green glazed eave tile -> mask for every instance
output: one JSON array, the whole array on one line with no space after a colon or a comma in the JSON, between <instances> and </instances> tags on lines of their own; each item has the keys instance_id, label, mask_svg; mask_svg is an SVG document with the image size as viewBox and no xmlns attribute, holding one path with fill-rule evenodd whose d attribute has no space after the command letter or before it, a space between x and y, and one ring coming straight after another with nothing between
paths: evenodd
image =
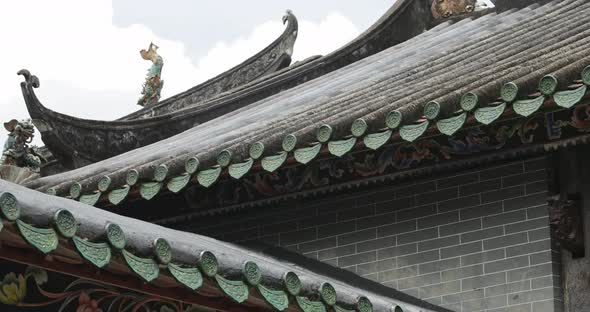
<instances>
[{"instance_id":1,"label":"green glazed eave tile","mask_svg":"<svg viewBox=\"0 0 590 312\"><path fill-rule=\"evenodd\" d=\"M189 268L181 267L172 263L168 263L168 269L175 279L179 282L187 287L192 290L196 290L202 286L203 279L201 274L197 267Z\"/></svg>"},{"instance_id":2,"label":"green glazed eave tile","mask_svg":"<svg viewBox=\"0 0 590 312\"><path fill-rule=\"evenodd\" d=\"M80 202L88 205L93 206L97 203L101 195L101 192L96 192L96 193L84 195L80 196L79 200Z\"/></svg>"},{"instance_id":3,"label":"green glazed eave tile","mask_svg":"<svg viewBox=\"0 0 590 312\"><path fill-rule=\"evenodd\" d=\"M141 183L140 188L140 196L146 200L149 200L153 198L158 194L161 189L163 184L159 182L144 182L146 183Z\"/></svg>"},{"instance_id":4,"label":"green glazed eave tile","mask_svg":"<svg viewBox=\"0 0 590 312\"><path fill-rule=\"evenodd\" d=\"M241 163L231 164L228 169L229 174L232 178L237 179L239 179L249 172L253 165L254 161L254 160L250 158L245 162Z\"/></svg>"},{"instance_id":5,"label":"green glazed eave tile","mask_svg":"<svg viewBox=\"0 0 590 312\"><path fill-rule=\"evenodd\" d=\"M322 302L316 301L312 301L308 299L305 297L297 296L296 299L298 305L301 309L302 311L307 312L326 312L326 310L325 306Z\"/></svg>"},{"instance_id":6,"label":"green glazed eave tile","mask_svg":"<svg viewBox=\"0 0 590 312\"><path fill-rule=\"evenodd\" d=\"M173 178L168 181L167 186L168 190L169 190L174 193L178 193L179 192L187 186L190 180L191 176L190 174L184 174Z\"/></svg>"},{"instance_id":7,"label":"green glazed eave tile","mask_svg":"<svg viewBox=\"0 0 590 312\"><path fill-rule=\"evenodd\" d=\"M267 288L262 285L257 285L258 289L260 293L267 302L278 311L282 311L288 308L289 304L289 298L285 291L277 290L272 290Z\"/></svg>"},{"instance_id":8,"label":"green glazed eave tile","mask_svg":"<svg viewBox=\"0 0 590 312\"><path fill-rule=\"evenodd\" d=\"M101 192L107 192L112 182L112 179L108 176L103 176L99 181L97 187L97 189Z\"/></svg>"},{"instance_id":9,"label":"green glazed eave tile","mask_svg":"<svg viewBox=\"0 0 590 312\"><path fill-rule=\"evenodd\" d=\"M357 141L358 140L354 137L345 140L333 141L328 142L328 149L331 154L335 156L340 157L344 155L353 149Z\"/></svg>"},{"instance_id":10,"label":"green glazed eave tile","mask_svg":"<svg viewBox=\"0 0 590 312\"><path fill-rule=\"evenodd\" d=\"M400 137L404 140L410 142L412 142L421 136L425 133L429 125L429 121L425 121L417 124L405 125L401 127L400 128Z\"/></svg>"},{"instance_id":11,"label":"green glazed eave tile","mask_svg":"<svg viewBox=\"0 0 590 312\"><path fill-rule=\"evenodd\" d=\"M476 109L475 114L475 119L479 122L485 125L488 125L499 118L503 113L506 107L506 102L496 106L492 106L484 107Z\"/></svg>"},{"instance_id":12,"label":"green glazed eave tile","mask_svg":"<svg viewBox=\"0 0 590 312\"><path fill-rule=\"evenodd\" d=\"M366 135L363 139L363 141L366 147L370 149L375 150L381 147L382 146L390 139L393 132L390 130L389 130L382 132L378 133L374 133Z\"/></svg>"},{"instance_id":13,"label":"green glazed eave tile","mask_svg":"<svg viewBox=\"0 0 590 312\"><path fill-rule=\"evenodd\" d=\"M18 219L21 213L19 208L18 201L14 195L8 192L3 192L5 193L0 192L0 215L10 221L14 221Z\"/></svg>"},{"instance_id":14,"label":"green glazed eave tile","mask_svg":"<svg viewBox=\"0 0 590 312\"><path fill-rule=\"evenodd\" d=\"M334 311L337 312L356 312L353 310L349 310L341 307L337 305L334 305Z\"/></svg>"},{"instance_id":15,"label":"green glazed eave tile","mask_svg":"<svg viewBox=\"0 0 590 312\"><path fill-rule=\"evenodd\" d=\"M239 303L241 303L248 299L249 293L248 286L242 281L233 281L226 279L219 275L215 275L215 279L217 282L221 290L228 296L232 299Z\"/></svg>"},{"instance_id":16,"label":"green glazed eave tile","mask_svg":"<svg viewBox=\"0 0 590 312\"><path fill-rule=\"evenodd\" d=\"M534 99L520 100L513 102L513 108L516 113L522 116L527 117L539 110L543 104L545 100L545 96L540 96Z\"/></svg>"},{"instance_id":17,"label":"green glazed eave tile","mask_svg":"<svg viewBox=\"0 0 590 312\"><path fill-rule=\"evenodd\" d=\"M269 172L273 172L279 168L286 160L288 155L287 152L280 152L279 154L270 156L263 157L261 161L261 165L264 170Z\"/></svg>"},{"instance_id":18,"label":"green glazed eave tile","mask_svg":"<svg viewBox=\"0 0 590 312\"><path fill-rule=\"evenodd\" d=\"M258 265L253 261L247 261L243 264L242 273L246 281L249 285L255 286L259 285L260 282L262 278L262 273Z\"/></svg>"},{"instance_id":19,"label":"green glazed eave tile","mask_svg":"<svg viewBox=\"0 0 590 312\"><path fill-rule=\"evenodd\" d=\"M566 108L570 108L581 101L585 95L587 90L587 85L582 86L572 90L558 91L553 95L555 103L559 106Z\"/></svg>"},{"instance_id":20,"label":"green glazed eave tile","mask_svg":"<svg viewBox=\"0 0 590 312\"><path fill-rule=\"evenodd\" d=\"M70 187L69 194L70 198L76 199L81 195L82 187L80 183L76 182L73 182Z\"/></svg>"},{"instance_id":21,"label":"green glazed eave tile","mask_svg":"<svg viewBox=\"0 0 590 312\"><path fill-rule=\"evenodd\" d=\"M123 201L127 196L129 194L130 188L129 186L126 186L120 189L116 189L109 192L108 197L109 202L114 205L117 205Z\"/></svg>"},{"instance_id":22,"label":"green glazed eave tile","mask_svg":"<svg viewBox=\"0 0 590 312\"><path fill-rule=\"evenodd\" d=\"M52 220L54 226L57 231L57 233L64 237L69 238L74 237L78 228L78 224L73 215L69 211L64 209L59 209L54 215Z\"/></svg>"},{"instance_id":23,"label":"green glazed eave tile","mask_svg":"<svg viewBox=\"0 0 590 312\"><path fill-rule=\"evenodd\" d=\"M77 236L73 236L73 241L76 248L82 257L96 266L96 267L101 268L110 263L111 255L111 250L108 244L104 243L93 243L83 239Z\"/></svg>"},{"instance_id":24,"label":"green glazed eave tile","mask_svg":"<svg viewBox=\"0 0 590 312\"><path fill-rule=\"evenodd\" d=\"M364 296L362 296L357 299L356 310L360 312L373 312L373 305L370 300L366 297Z\"/></svg>"},{"instance_id":25,"label":"green glazed eave tile","mask_svg":"<svg viewBox=\"0 0 590 312\"><path fill-rule=\"evenodd\" d=\"M221 167L216 167L218 168L214 168L201 171L197 174L197 180L201 186L208 188L209 187L216 182L219 177L221 173Z\"/></svg>"},{"instance_id":26,"label":"green glazed eave tile","mask_svg":"<svg viewBox=\"0 0 590 312\"><path fill-rule=\"evenodd\" d=\"M125 235L121 227L114 223L108 223L105 227L105 231L107 240L111 245L113 247L119 250L123 249L124 248L126 244L126 240Z\"/></svg>"},{"instance_id":27,"label":"green glazed eave tile","mask_svg":"<svg viewBox=\"0 0 590 312\"><path fill-rule=\"evenodd\" d=\"M459 115L437 121L437 127L439 131L443 134L450 136L454 134L463 127L467 117L466 113L462 113Z\"/></svg>"},{"instance_id":28,"label":"green glazed eave tile","mask_svg":"<svg viewBox=\"0 0 590 312\"><path fill-rule=\"evenodd\" d=\"M197 170L199 166L199 162L198 158L194 157L191 157L187 159L185 163L185 167L186 173L190 174L188 175L195 173Z\"/></svg>"},{"instance_id":29,"label":"green glazed eave tile","mask_svg":"<svg viewBox=\"0 0 590 312\"><path fill-rule=\"evenodd\" d=\"M145 281L150 282L158 277L159 273L159 267L155 261L151 259L144 258L138 257L129 252L125 250L122 250L122 253L126 262L131 269L133 271Z\"/></svg>"},{"instance_id":30,"label":"green glazed eave tile","mask_svg":"<svg viewBox=\"0 0 590 312\"><path fill-rule=\"evenodd\" d=\"M46 254L53 251L57 248L58 244L58 238L57 234L54 230L50 228L46 229L41 228L37 228L24 222L20 220L16 220L17 226L21 234L26 241L38 250Z\"/></svg>"},{"instance_id":31,"label":"green glazed eave tile","mask_svg":"<svg viewBox=\"0 0 590 312\"><path fill-rule=\"evenodd\" d=\"M308 163L316 157L319 153L321 149L322 144L317 144L311 147L299 148L294 151L294 157L296 161L303 164L307 164Z\"/></svg>"}]
</instances>

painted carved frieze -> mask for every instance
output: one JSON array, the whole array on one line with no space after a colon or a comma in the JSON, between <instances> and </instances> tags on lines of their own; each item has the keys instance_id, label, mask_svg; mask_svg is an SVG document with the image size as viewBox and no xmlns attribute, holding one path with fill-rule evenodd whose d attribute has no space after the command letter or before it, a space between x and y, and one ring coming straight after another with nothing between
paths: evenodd
<instances>
[{"instance_id":1,"label":"painted carved frieze","mask_svg":"<svg viewBox=\"0 0 590 312\"><path fill-rule=\"evenodd\" d=\"M524 147L545 144L555 149L562 140L590 133L590 125L587 121L590 115L590 105L581 105L573 110L564 110L533 115L525 119L506 119L487 126L463 128L450 136L433 136L413 142L404 142L397 144L386 144L375 150L364 150L345 154L339 157L330 157L312 161L305 165L286 166L272 172L262 171L247 175L238 180L234 179L223 179L212 185L209 192L202 192L199 186L189 187L184 194L193 209L199 211L250 203L284 196L289 194L313 192L319 189L338 189L345 188L349 185L362 185L363 180L436 165L448 161L468 161L476 156L497 151L508 151Z\"/></svg>"},{"instance_id":2,"label":"painted carved frieze","mask_svg":"<svg viewBox=\"0 0 590 312\"><path fill-rule=\"evenodd\" d=\"M176 301L168 300L127 290L96 282L72 277L56 273L32 266L27 267L16 263L0 260L0 311L29 311L33 312L58 311L114 312L119 311L187 312L204 311L194 306Z\"/></svg>"}]
</instances>

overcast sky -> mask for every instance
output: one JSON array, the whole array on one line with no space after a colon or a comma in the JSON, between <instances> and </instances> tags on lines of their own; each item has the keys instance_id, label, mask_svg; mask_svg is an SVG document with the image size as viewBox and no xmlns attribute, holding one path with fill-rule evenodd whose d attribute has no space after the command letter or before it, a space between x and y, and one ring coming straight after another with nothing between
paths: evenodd
<instances>
[{"instance_id":1,"label":"overcast sky","mask_svg":"<svg viewBox=\"0 0 590 312\"><path fill-rule=\"evenodd\" d=\"M19 69L26 68L39 77L42 86L36 91L44 104L54 110L77 117L104 120L114 119L141 108L136 105L146 71L151 64L141 59L138 52L152 41L157 44L165 62L162 75L166 83L161 97L165 98L185 90L234 66L265 47L283 32L282 17L286 9L291 9L298 18L300 28L294 51L294 61L318 54L326 54L350 41L371 25L393 4L394 0L320 0L249 0L202 1L186 0L88 0L28 0L5 2L0 11L0 59L4 61L0 69L0 118L3 122L15 118L19 119L29 117L18 85L22 79L15 74ZM1 135L0 141L3 145L5 136Z\"/></svg>"}]
</instances>

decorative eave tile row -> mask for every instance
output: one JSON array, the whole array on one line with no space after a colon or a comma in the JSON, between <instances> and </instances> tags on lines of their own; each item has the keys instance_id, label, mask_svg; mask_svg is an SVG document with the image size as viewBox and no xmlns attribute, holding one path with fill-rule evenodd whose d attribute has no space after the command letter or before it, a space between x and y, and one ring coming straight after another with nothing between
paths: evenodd
<instances>
[{"instance_id":1,"label":"decorative eave tile row","mask_svg":"<svg viewBox=\"0 0 590 312\"><path fill-rule=\"evenodd\" d=\"M460 100L461 109L448 117L441 117L441 105L436 102L429 102L424 106L422 118L412 123L404 123L402 112L395 110L386 115L384 128L377 132L367 134L369 127L365 119L357 119L352 123L349 135L337 139L333 137L333 128L329 125L323 125L318 128L316 135L317 142L298 148L298 138L291 134L285 136L282 142L282 151L272 155L265 155L265 145L260 142L252 144L249 149L249 157L242 162L232 163L232 153L228 150L221 151L218 155L215 166L204 169L199 168L200 161L195 157L188 158L185 163L184 172L178 176L168 177L168 167L163 164L155 167L151 181L140 181L138 171L134 169L128 171L124 185L112 185L110 176L104 176L100 179L96 191L82 195L82 186L77 182L71 183L68 194L56 194L62 196L77 200L90 205L96 205L102 197L112 205L117 205L124 201L134 187L143 199L150 200L164 189L176 194L193 182L207 188L214 184L225 172L233 179L239 179L251 171L258 162L263 171L274 172L288 162L289 156L297 163L306 164L318 157L323 150L336 157L340 157L363 145L368 149L375 150L392 141L414 142L426 134L433 135L439 134L451 136L463 128L471 121L484 125L489 125L511 110L521 117L527 117L541 110L545 103L555 103L556 107L568 109L579 103L587 93L590 82L590 66L583 68L581 75L581 82L576 88L558 91L558 87L564 83L552 75L546 75L539 82L537 95L531 98L525 97L517 99L522 92L514 82L505 83L499 91L501 100L486 106L479 107L480 101L476 92L465 93ZM56 195L55 189L49 188L46 193Z\"/></svg>"},{"instance_id":2,"label":"decorative eave tile row","mask_svg":"<svg viewBox=\"0 0 590 312\"><path fill-rule=\"evenodd\" d=\"M217 257L213 252L205 250L199 253L197 262L192 264L178 263L173 260L173 250L167 240L159 237L152 242L152 257L141 257L126 248L128 244L123 228L114 223L108 223L100 240L92 240L79 236L79 223L71 212L65 209L57 210L50 218L52 227L39 227L24 221L23 215L16 197L10 192L0 192L0 231L2 231L5 223L14 225L24 240L35 249L44 254L50 254L56 250L60 244L73 246L82 258L100 270L113 262L114 255L118 254L132 272L145 282L152 283L166 270L177 282L190 290L195 291L202 287L206 278L218 287L220 291L236 303L243 303L256 291L271 307L278 311L286 310L290 305L297 305L303 312L344 311L373 312L374 308L370 299L365 296L357 296L355 302L345 302L340 299L336 288L320 276L306 276L304 283L295 271L287 271L282 274L281 281L266 286L264 281L268 281L278 274L268 277L255 260L244 261L241 268L231 268L240 272L239 277L234 274L233 278L223 277ZM403 307L396 303L383 304L380 297L375 311L414 311L415 307L411 305Z\"/></svg>"}]
</instances>

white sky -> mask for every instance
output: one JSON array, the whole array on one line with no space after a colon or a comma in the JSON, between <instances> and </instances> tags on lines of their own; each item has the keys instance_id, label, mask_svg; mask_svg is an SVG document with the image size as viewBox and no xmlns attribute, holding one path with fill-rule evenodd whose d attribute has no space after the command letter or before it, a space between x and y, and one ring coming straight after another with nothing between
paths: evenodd
<instances>
[{"instance_id":1,"label":"white sky","mask_svg":"<svg viewBox=\"0 0 590 312\"><path fill-rule=\"evenodd\" d=\"M113 22L113 6L111 1L48 0L28 0L4 2L0 13L0 59L4 61L0 71L0 121L27 118L28 114L19 87L22 78L15 74L19 69L26 68L39 77L42 86L36 91L42 102L53 110L78 117L103 120L111 120L141 108L135 104L139 96L145 73L151 63L141 59L138 52L152 41L159 45L159 52L164 58L163 78L166 82L162 94L163 99L185 90L234 66L266 46L285 30L278 15L274 20L262 21L255 26L243 30L241 34L230 39L218 41L208 47L197 57L186 47L195 44L161 36L147 25L139 24L116 26ZM312 55L329 53L356 37L362 30L349 18L335 9L312 21L306 20L304 16L298 16L300 28L294 51L294 62ZM0 135L0 145L6 136ZM43 145L37 137L34 143Z\"/></svg>"}]
</instances>

